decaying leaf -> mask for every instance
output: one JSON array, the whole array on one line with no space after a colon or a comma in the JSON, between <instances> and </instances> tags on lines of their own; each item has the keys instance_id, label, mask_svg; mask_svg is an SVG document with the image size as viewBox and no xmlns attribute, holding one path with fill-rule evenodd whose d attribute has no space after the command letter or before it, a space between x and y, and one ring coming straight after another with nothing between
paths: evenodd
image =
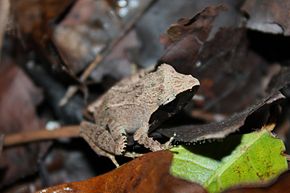
<instances>
[{"instance_id":1,"label":"decaying leaf","mask_svg":"<svg viewBox=\"0 0 290 193\"><path fill-rule=\"evenodd\" d=\"M1 69L0 74L0 127L0 131L2 134L11 133L19 131L32 131L38 129L43 126L36 114L36 105L42 100L42 94L20 68L14 65L10 65ZM10 183L19 178L28 174L35 172L37 165L37 155L40 149L38 145L30 145L28 146L11 148L3 150L0 160L1 173L2 177L0 186Z\"/></svg>"},{"instance_id":2,"label":"decaying leaf","mask_svg":"<svg viewBox=\"0 0 290 193\"><path fill-rule=\"evenodd\" d=\"M165 50L165 54L161 57L160 61L165 61L175 67L177 71L187 74L191 74L200 80L202 87L200 87L198 94L202 99L202 105L194 108L199 108L207 111L226 115L243 110L250 105L254 104L257 99L265 96L264 81L269 75L271 70L269 65L259 56L249 49L247 37L247 31L243 28L237 27L223 28L219 29L213 38L208 40L208 35L211 30L211 25L210 21L214 19L206 15L209 14L205 11L200 13L205 17L196 16L194 20L189 20L192 22L183 26L179 24L174 25L166 32L174 35L168 35L163 38L164 44L169 45ZM196 39L200 39L204 36L202 43L196 45ZM235 102L238 96L240 102ZM188 40L189 36L195 40ZM200 23L204 24L205 26L200 27ZM175 51L170 52L169 48ZM175 40L173 43L171 39Z\"/></svg>"},{"instance_id":3,"label":"decaying leaf","mask_svg":"<svg viewBox=\"0 0 290 193\"><path fill-rule=\"evenodd\" d=\"M269 104L281 97L276 98L275 93L279 93L281 89L289 84L289 70L285 67L280 70L280 73L273 71L273 65L268 64L259 56L250 50L247 42L247 38L245 29L237 28L225 28L218 30L214 38L203 44L198 53L190 62L185 64L185 69L190 69L190 71L184 70L192 74L200 80L201 86L196 95L202 98L201 104L194 103L186 110L193 111L196 109L201 109L207 112L224 114L224 120L207 124L187 125L181 126L174 128L161 129L158 131L167 136L172 136L176 134L176 141L191 142L205 139L216 138L222 138L231 133L238 130L244 123L248 116L263 109L267 109ZM258 118L260 125L267 122L267 112L262 112L262 117ZM172 55L173 59L168 57L173 63L183 57ZM172 65L179 69L183 69L183 65ZM191 52L186 51L184 53L188 58ZM273 97L274 100L267 100Z\"/></svg>"},{"instance_id":4,"label":"decaying leaf","mask_svg":"<svg viewBox=\"0 0 290 193\"><path fill-rule=\"evenodd\" d=\"M56 193L54 192L63 193L71 192L94 193L116 192L141 193L177 193L181 192L186 193L206 193L206 191L200 186L194 183L179 179L174 177L169 174L169 169L172 157L172 153L168 151L158 151L160 152L149 153L126 164L121 167L101 176L89 179L85 181L69 183L53 187L38 191L38 193Z\"/></svg>"},{"instance_id":5,"label":"decaying leaf","mask_svg":"<svg viewBox=\"0 0 290 193\"><path fill-rule=\"evenodd\" d=\"M44 54L42 55L52 63L50 64L60 67L63 63L60 58L53 44L52 37L52 31L56 20L64 13L66 9L73 5L74 0L66 0L62 1L54 0L47 0L39 1L31 0L23 1L15 0L11 0L11 14L13 18L14 25L18 35L19 33L19 40L20 38L27 48L31 48L36 45L38 49L34 49L39 53Z\"/></svg>"},{"instance_id":6,"label":"decaying leaf","mask_svg":"<svg viewBox=\"0 0 290 193\"><path fill-rule=\"evenodd\" d=\"M181 146L172 149L171 151L176 152L174 156L171 168L171 173L179 177L195 182L197 182L204 186L210 192L219 192L233 186L246 184L265 183L277 177L277 176L288 168L287 160L282 154L285 149L284 143L279 139L275 138L268 130L273 128L273 126L268 126L259 131L242 135L240 140L240 144L226 157L222 157L220 161L211 158L204 155L199 155L185 149ZM236 136L232 141L226 139L225 142L228 146L234 144L234 140L239 140ZM225 150L220 148L213 150L216 144L212 144L211 148L207 150L220 151ZM199 152L205 154L206 154L206 149L205 152Z\"/></svg>"},{"instance_id":7,"label":"decaying leaf","mask_svg":"<svg viewBox=\"0 0 290 193\"><path fill-rule=\"evenodd\" d=\"M173 151L181 152L174 158L173 165L175 173L180 172L189 179L195 178L200 185L174 177L169 172L173 153L169 151L150 153L132 161L106 174L80 182L73 182L41 190L40 193L71 192L175 192L187 192L206 193L204 186L212 192L231 187L227 192L286 192L289 188L289 171L279 177L275 183L268 187L268 181L262 185L255 182L273 177L287 167L285 159L281 154L283 143L265 131L242 135L263 125L275 122L278 128L289 115L290 80L289 57L281 42L287 44L289 40L288 13L288 1L263 1L257 0L219 1L189 1L183 0L171 2L164 0L119 0L67 0L63 1L51 0L1 0L11 4L13 28L3 44L5 49L3 56L10 53L44 91L46 101L35 110L41 95L20 69L0 67L0 128L8 132L24 130L36 130L41 123L38 115L49 121L53 119L65 124L79 124L87 115L83 113L85 100L78 93L64 108L58 105L68 85L80 84L90 101L101 95L117 81L135 72L138 67L156 63L156 59L161 55L159 63L169 63L179 72L197 77L201 83L199 91L180 93L174 101L160 107L149 120L151 136L163 143L160 133L168 137L175 136L175 141L206 144L184 148L177 147ZM27 191L69 181L76 181L111 170L111 166L81 144L73 140L69 142L58 141L53 150L60 152L54 154L50 152L45 162L37 162L40 146L36 144L3 150L0 159L1 180L0 189L5 185L11 185L4 192ZM165 51L162 56L158 38L165 26L180 17L187 17L210 4L191 19L181 19L172 24L160 40L165 47ZM134 141L132 135L128 134L128 150L143 151ZM38 165L39 175L28 179L24 177L26 190L17 179L28 174L35 174ZM13 33L18 36L28 55L10 38ZM222 115L217 119L206 119L201 116L195 116L194 112L201 112L211 116ZM283 126L283 141L289 133L289 122ZM191 163L183 167L176 167L176 163ZM175 113L183 108L189 100L190 104L179 114ZM81 159L69 150L85 155ZM263 163L253 163L263 155ZM223 12L225 7L216 3L227 3L227 11ZM173 117L162 125L169 128L158 128L162 122ZM208 151L215 151L214 157L209 158ZM58 145L68 147L66 154ZM261 37L263 32L274 41ZM3 135L0 131L0 155ZM68 70L56 74L55 69ZM0 40L3 28L0 20ZM128 161L119 156L120 163ZM221 152L218 144L225 144ZM89 64L94 58L95 66ZM82 73L87 64L91 66ZM221 138L223 142L214 141ZM213 140L210 144L204 141ZM273 47L273 42L279 49ZM277 36L281 41L276 41Z\"/></svg>"},{"instance_id":8,"label":"decaying leaf","mask_svg":"<svg viewBox=\"0 0 290 193\"><path fill-rule=\"evenodd\" d=\"M226 8L223 6L211 6L213 7L208 7L190 19L185 18L181 19L176 23L171 25L167 31L166 34L161 37L161 41L165 46L165 52L160 59L159 63L168 63L173 65L179 72L186 73L190 72L192 68L191 65L199 53L199 51L202 46L207 39L209 34L212 27L212 23L220 11Z\"/></svg>"},{"instance_id":9,"label":"decaying leaf","mask_svg":"<svg viewBox=\"0 0 290 193\"><path fill-rule=\"evenodd\" d=\"M90 63L91 63L98 54L103 54L107 49L111 49L116 45L117 41L122 41L122 44L117 49L111 50L110 58L107 58L106 64L101 63L102 68L94 73L92 77L96 80L99 81L106 75L114 76L116 72L117 79L120 79L119 74L123 77L131 73L131 62L125 54L131 49L138 49L138 40L134 31L130 33L126 34L127 31L136 20L142 13L150 3L148 0L135 2L135 6L131 0L126 1L126 7L119 7L117 2L102 0L98 1L90 0L83 0L81 1L77 1L69 12L59 24L55 27L53 36L56 46L60 52L62 58L74 73L78 73ZM120 9L126 9L126 11L122 10L120 15L118 15ZM125 35L126 40L121 40L123 35ZM112 68L115 68L114 73L112 73ZM118 59L118 63L114 61ZM117 67L121 64L120 68Z\"/></svg>"},{"instance_id":10,"label":"decaying leaf","mask_svg":"<svg viewBox=\"0 0 290 193\"><path fill-rule=\"evenodd\" d=\"M171 136L175 135L175 140L185 142L194 142L202 140L211 139L220 139L225 137L231 133L239 130L243 126L245 122L248 117L255 112L257 112L262 108L266 108L274 102L285 97L281 94L277 94L269 98L265 98L254 105L253 105L241 112L234 114L223 121L206 124L198 125L188 125L180 126L172 128L164 128L158 129L158 133L159 132L166 136ZM263 113L258 117L261 118L254 123L260 125L266 124L268 120L270 115L266 112L261 112Z\"/></svg>"}]
</instances>

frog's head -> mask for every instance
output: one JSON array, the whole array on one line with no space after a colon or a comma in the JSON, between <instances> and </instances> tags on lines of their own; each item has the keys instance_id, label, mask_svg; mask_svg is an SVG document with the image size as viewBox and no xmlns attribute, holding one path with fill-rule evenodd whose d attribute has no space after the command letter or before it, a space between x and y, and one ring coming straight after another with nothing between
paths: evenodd
<instances>
[{"instance_id":1,"label":"frog's head","mask_svg":"<svg viewBox=\"0 0 290 193\"><path fill-rule=\"evenodd\" d=\"M199 86L200 84L198 80L190 75L186 75L176 72L174 68L171 66L167 64L162 64L158 67L157 71L159 71L161 77L163 78L162 82L162 92L160 92L160 96L158 97L159 103L160 105L164 105L174 100L177 95L185 91L190 90L194 87Z\"/></svg>"}]
</instances>

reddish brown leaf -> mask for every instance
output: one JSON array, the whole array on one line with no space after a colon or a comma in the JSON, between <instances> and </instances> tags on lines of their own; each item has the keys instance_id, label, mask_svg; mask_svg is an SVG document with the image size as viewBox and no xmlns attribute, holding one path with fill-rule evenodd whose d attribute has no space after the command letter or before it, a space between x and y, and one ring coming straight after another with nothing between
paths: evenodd
<instances>
[{"instance_id":1,"label":"reddish brown leaf","mask_svg":"<svg viewBox=\"0 0 290 193\"><path fill-rule=\"evenodd\" d=\"M157 193L205 193L207 192L200 186L174 177L169 174L169 168L171 163L172 155L169 151L161 151L157 152L149 153L126 164L121 167L101 176L89 179L85 181L69 183L45 189L38 193L52 193L56 192L61 193L70 192L75 193L79 192L86 193L107 193L112 192Z\"/></svg>"}]
</instances>

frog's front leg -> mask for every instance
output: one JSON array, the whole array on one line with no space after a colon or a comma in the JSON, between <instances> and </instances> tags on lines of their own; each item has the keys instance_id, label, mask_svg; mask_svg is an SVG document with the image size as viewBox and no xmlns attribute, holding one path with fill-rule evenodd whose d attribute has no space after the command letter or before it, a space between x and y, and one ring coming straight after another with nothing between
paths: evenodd
<instances>
[{"instance_id":1,"label":"frog's front leg","mask_svg":"<svg viewBox=\"0 0 290 193\"><path fill-rule=\"evenodd\" d=\"M118 167L119 167L119 165L116 160L114 155L115 153L115 142L110 133L106 130L99 128L94 124L87 122L81 122L80 136L83 137L93 150L99 155L107 157L111 159L114 164Z\"/></svg>"},{"instance_id":2,"label":"frog's front leg","mask_svg":"<svg viewBox=\"0 0 290 193\"><path fill-rule=\"evenodd\" d=\"M118 155L123 155L125 151L125 148L127 144L127 135L123 125L118 124L116 121L110 121L108 125L110 130L110 132L115 142L115 154Z\"/></svg>"},{"instance_id":3,"label":"frog's front leg","mask_svg":"<svg viewBox=\"0 0 290 193\"><path fill-rule=\"evenodd\" d=\"M170 140L164 144L162 144L152 138L148 136L149 126L148 124L144 124L143 126L136 131L133 137L135 141L136 141L140 144L144 145L144 147L148 148L152 151L156 151L168 149L172 147L171 144L171 143L173 139L174 138L170 138Z\"/></svg>"}]
</instances>

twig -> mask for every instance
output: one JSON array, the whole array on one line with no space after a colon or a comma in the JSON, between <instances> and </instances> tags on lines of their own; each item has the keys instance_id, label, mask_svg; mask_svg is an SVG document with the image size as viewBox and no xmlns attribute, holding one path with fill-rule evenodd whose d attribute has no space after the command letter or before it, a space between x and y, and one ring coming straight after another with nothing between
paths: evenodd
<instances>
[{"instance_id":1,"label":"twig","mask_svg":"<svg viewBox=\"0 0 290 193\"><path fill-rule=\"evenodd\" d=\"M120 35L111 42L102 54L98 54L92 63L88 65L88 66L83 73L80 78L81 83L84 83L89 76L92 72L97 66L99 64L103 61L116 46L125 36L133 27L135 24L141 17L152 4L154 1L155 0L150 0L150 1L142 10L138 12L135 16L125 27L125 28ZM77 85L72 85L74 86L69 86L69 87L66 93L63 98L60 102L59 104L60 106L64 106L73 95L77 92L79 88Z\"/></svg>"},{"instance_id":2,"label":"twig","mask_svg":"<svg viewBox=\"0 0 290 193\"><path fill-rule=\"evenodd\" d=\"M9 134L4 137L4 141L3 146L5 147L17 145L25 143L33 142L38 141L49 140L62 138L66 138L79 137L79 125L72 125L74 126L69 126L61 127L57 129L53 130L41 129L42 130L31 131L21 132L13 134Z\"/></svg>"},{"instance_id":3,"label":"twig","mask_svg":"<svg viewBox=\"0 0 290 193\"><path fill-rule=\"evenodd\" d=\"M3 37L5 32L6 25L8 21L9 12L10 8L10 1L8 0L1 0L0 3L0 60L1 58L1 50L3 41Z\"/></svg>"},{"instance_id":4,"label":"twig","mask_svg":"<svg viewBox=\"0 0 290 193\"><path fill-rule=\"evenodd\" d=\"M102 58L100 55L97 55L93 62L87 67L83 73L80 78L80 81L83 82L88 78L91 73L100 62L101 62ZM60 100L59 105L60 106L64 106L68 101L78 90L78 86L74 85L73 86L69 86L69 87L63 98Z\"/></svg>"}]
</instances>

